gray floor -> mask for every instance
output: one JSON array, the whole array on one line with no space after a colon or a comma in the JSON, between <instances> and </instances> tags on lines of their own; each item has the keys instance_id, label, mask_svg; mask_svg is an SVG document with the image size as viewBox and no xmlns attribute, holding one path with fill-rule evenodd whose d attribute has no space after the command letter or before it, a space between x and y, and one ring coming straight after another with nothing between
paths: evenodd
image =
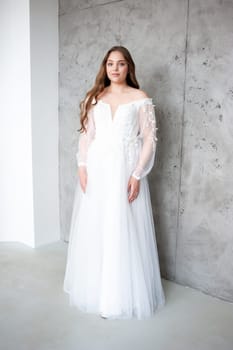
<instances>
[{"instance_id":1,"label":"gray floor","mask_svg":"<svg viewBox=\"0 0 233 350\"><path fill-rule=\"evenodd\" d=\"M0 350L7 350L43 350L74 350L125 350L130 349L139 350L209 350L233 350L233 304L210 297L198 291L163 280L166 298L166 306L156 314L154 318L146 321L130 320L106 320L96 315L85 314L76 309L69 306L68 295L63 292L62 287L66 260L67 244L60 242L33 250L20 243L0 243L1 284L0 305Z\"/></svg>"}]
</instances>

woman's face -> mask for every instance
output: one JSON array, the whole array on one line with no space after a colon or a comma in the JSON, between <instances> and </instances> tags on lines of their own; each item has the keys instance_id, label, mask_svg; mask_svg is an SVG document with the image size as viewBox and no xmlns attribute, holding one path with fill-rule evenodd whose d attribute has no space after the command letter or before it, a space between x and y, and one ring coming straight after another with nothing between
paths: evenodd
<instances>
[{"instance_id":1,"label":"woman's face","mask_svg":"<svg viewBox=\"0 0 233 350\"><path fill-rule=\"evenodd\" d=\"M107 75L110 81L116 83L123 83L125 82L128 71L128 64L124 57L122 53L118 51L114 51L112 52L111 52L107 60L106 65L106 69Z\"/></svg>"}]
</instances>

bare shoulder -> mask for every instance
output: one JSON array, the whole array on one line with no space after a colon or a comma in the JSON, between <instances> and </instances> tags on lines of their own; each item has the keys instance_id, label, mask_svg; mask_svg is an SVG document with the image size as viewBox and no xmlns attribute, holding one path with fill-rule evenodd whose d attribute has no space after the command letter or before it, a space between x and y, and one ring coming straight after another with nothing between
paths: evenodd
<instances>
[{"instance_id":1,"label":"bare shoulder","mask_svg":"<svg viewBox=\"0 0 233 350\"><path fill-rule=\"evenodd\" d=\"M132 99L139 99L148 98L148 96L146 92L140 89L134 88L130 88L130 92Z\"/></svg>"},{"instance_id":2,"label":"bare shoulder","mask_svg":"<svg viewBox=\"0 0 233 350\"><path fill-rule=\"evenodd\" d=\"M138 97L141 98L149 98L149 97L145 91L138 89Z\"/></svg>"},{"instance_id":3,"label":"bare shoulder","mask_svg":"<svg viewBox=\"0 0 233 350\"><path fill-rule=\"evenodd\" d=\"M106 94L106 88L103 88L105 89L98 94L98 99L99 99L105 96Z\"/></svg>"}]
</instances>

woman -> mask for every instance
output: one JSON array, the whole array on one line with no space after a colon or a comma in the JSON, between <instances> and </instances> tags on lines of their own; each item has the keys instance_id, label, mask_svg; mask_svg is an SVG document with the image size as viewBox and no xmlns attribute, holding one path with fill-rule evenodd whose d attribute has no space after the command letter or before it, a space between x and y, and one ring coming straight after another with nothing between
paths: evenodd
<instances>
[{"instance_id":1,"label":"woman","mask_svg":"<svg viewBox=\"0 0 233 350\"><path fill-rule=\"evenodd\" d=\"M160 274L150 196L147 175L153 167L157 140L156 133L156 120L152 100L140 89L135 74L135 65L128 50L121 46L114 46L105 55L96 78L95 84L81 103L81 132L77 155L78 173L70 231L70 236L64 285L64 291L70 294L70 304L77 306L81 311L98 314L104 318L116 319L133 318L142 319L150 317L165 303L165 299Z\"/></svg>"}]
</instances>

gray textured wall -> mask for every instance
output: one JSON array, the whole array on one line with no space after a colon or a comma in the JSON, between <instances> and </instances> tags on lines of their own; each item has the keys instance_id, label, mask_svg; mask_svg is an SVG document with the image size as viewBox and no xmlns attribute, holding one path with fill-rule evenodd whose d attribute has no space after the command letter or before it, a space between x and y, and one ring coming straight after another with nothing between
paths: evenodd
<instances>
[{"instance_id":1,"label":"gray textured wall","mask_svg":"<svg viewBox=\"0 0 233 350\"><path fill-rule=\"evenodd\" d=\"M155 101L158 127L158 140L155 166L149 177L160 261L163 277L194 287L213 295L233 301L233 183L232 179L233 169L233 118L233 1L222 0L175 0L171 1L145 0L106 1L102 0L60 0L60 184L61 206L61 226L64 240L68 238L76 174L76 164L75 155L78 144L78 104L92 84L104 54L112 45L119 44L126 46L132 54L137 68L136 73L141 86Z\"/></svg>"}]
</instances>

